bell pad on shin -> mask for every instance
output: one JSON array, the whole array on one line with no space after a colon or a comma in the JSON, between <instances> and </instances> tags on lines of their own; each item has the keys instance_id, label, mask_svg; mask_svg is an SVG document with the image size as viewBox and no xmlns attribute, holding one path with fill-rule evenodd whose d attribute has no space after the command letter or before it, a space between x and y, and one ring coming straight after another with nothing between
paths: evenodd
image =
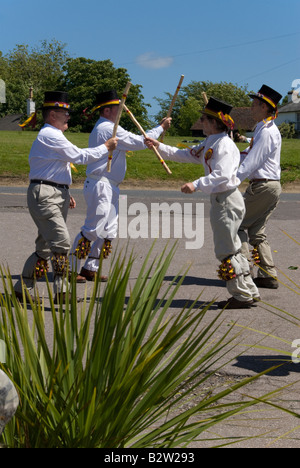
<instances>
[{"instance_id":1,"label":"bell pad on shin","mask_svg":"<svg viewBox=\"0 0 300 468\"><path fill-rule=\"evenodd\" d=\"M40 257L39 256L35 266L34 276L35 274L36 279L40 279L42 278L48 273L49 269L48 261Z\"/></svg>"},{"instance_id":2,"label":"bell pad on shin","mask_svg":"<svg viewBox=\"0 0 300 468\"><path fill-rule=\"evenodd\" d=\"M53 255L51 259L53 267L54 273L55 275L62 276L66 275L67 273L68 268L69 264L67 255L57 253L53 254Z\"/></svg>"},{"instance_id":3,"label":"bell pad on shin","mask_svg":"<svg viewBox=\"0 0 300 468\"><path fill-rule=\"evenodd\" d=\"M105 238L104 243L102 250L102 255L104 259L108 258L112 251L112 245L111 240Z\"/></svg>"},{"instance_id":4,"label":"bell pad on shin","mask_svg":"<svg viewBox=\"0 0 300 468\"><path fill-rule=\"evenodd\" d=\"M85 259L89 254L91 250L91 243L83 234L82 237L79 239L78 244L75 250L74 255L79 259Z\"/></svg>"},{"instance_id":5,"label":"bell pad on shin","mask_svg":"<svg viewBox=\"0 0 300 468\"><path fill-rule=\"evenodd\" d=\"M229 281L233 279L237 276L234 268L231 261L231 258L229 257L223 261L219 267L219 270L217 270L219 278L225 281Z\"/></svg>"}]
</instances>

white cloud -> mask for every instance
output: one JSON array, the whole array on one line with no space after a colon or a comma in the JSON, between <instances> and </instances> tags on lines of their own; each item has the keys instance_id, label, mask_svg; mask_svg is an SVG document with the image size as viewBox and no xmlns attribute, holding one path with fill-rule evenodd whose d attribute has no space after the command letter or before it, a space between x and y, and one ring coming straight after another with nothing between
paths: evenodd
<instances>
[{"instance_id":1,"label":"white cloud","mask_svg":"<svg viewBox=\"0 0 300 468\"><path fill-rule=\"evenodd\" d=\"M161 57L157 55L153 52L148 52L146 53L141 55L136 58L136 63L142 67L144 68L153 69L167 68L167 67L171 66L174 60L173 57Z\"/></svg>"}]
</instances>

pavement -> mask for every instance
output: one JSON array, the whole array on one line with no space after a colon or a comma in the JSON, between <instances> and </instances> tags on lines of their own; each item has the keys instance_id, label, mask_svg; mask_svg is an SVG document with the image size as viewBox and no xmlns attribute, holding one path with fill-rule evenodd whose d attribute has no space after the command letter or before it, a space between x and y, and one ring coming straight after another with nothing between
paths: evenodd
<instances>
[{"instance_id":1,"label":"pavement","mask_svg":"<svg viewBox=\"0 0 300 468\"><path fill-rule=\"evenodd\" d=\"M261 290L262 301L257 308L233 311L225 310L222 315L220 326L215 332L218 337L235 321L235 333L242 332L237 341L237 347L221 359L224 367L216 372L215 382L235 382L242 378L252 376L286 359L286 364L241 390L239 395L242 400L246 393L256 398L280 388L287 387L273 399L289 411L293 411L300 415L300 364L292 363L293 342L300 339L299 277L300 265L300 193L283 193L278 207L269 222L267 230L281 284L278 290ZM114 244L120 251L129 244L129 250L134 249L137 260L133 268L130 281L134 282L141 264L153 243L153 236L159 235L151 256L160 253L165 246L178 242L174 260L165 279L165 285L169 284L178 273L189 267L187 275L169 310L175 314L201 294L197 306L215 300L223 300L229 297L223 282L218 279L216 271L218 263L214 256L212 236L209 220L209 198L203 194L185 195L178 191L136 190L121 189L120 237ZM300 448L299 421L292 415L262 404L257 412L250 412L223 423L206 435L208 441L193 444L193 448L211 446L210 438L216 436L215 430L221 438L243 436L253 438L232 446L242 448ZM34 250L36 230L28 211L26 201L26 187L0 186L0 238L1 242L0 265L8 266L15 283L26 259ZM73 240L83 223L85 215L85 202L81 189L71 189L77 203L77 208L69 212L68 223L69 231ZM215 303L207 314L205 320L210 321L220 312ZM104 262L104 274L108 273L111 259ZM83 294L86 286L78 284L78 295ZM45 283L39 283L40 294L45 294ZM158 204L163 213L157 214ZM171 204L174 210L169 217ZM161 227L157 231L158 220ZM87 288L92 288L92 284L87 284ZM171 224L170 233L167 227ZM178 226L183 219L183 225Z\"/></svg>"}]
</instances>

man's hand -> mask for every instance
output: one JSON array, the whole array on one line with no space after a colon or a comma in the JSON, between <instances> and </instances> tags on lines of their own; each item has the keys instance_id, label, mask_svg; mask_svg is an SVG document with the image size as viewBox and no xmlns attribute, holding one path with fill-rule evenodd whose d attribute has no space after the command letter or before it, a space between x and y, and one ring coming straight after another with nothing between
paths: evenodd
<instances>
[{"instance_id":1,"label":"man's hand","mask_svg":"<svg viewBox=\"0 0 300 468\"><path fill-rule=\"evenodd\" d=\"M169 118L165 118L161 121L160 125L163 127L164 131L166 131L170 128L172 120L172 119L170 116Z\"/></svg>"},{"instance_id":2,"label":"man's hand","mask_svg":"<svg viewBox=\"0 0 300 468\"><path fill-rule=\"evenodd\" d=\"M188 194L194 193L195 192L195 188L193 184L194 183L187 183L181 187L181 192Z\"/></svg>"},{"instance_id":3,"label":"man's hand","mask_svg":"<svg viewBox=\"0 0 300 468\"><path fill-rule=\"evenodd\" d=\"M70 197L70 206L69 204L70 209L75 209L76 207L76 203L75 199L71 196Z\"/></svg>"},{"instance_id":4,"label":"man's hand","mask_svg":"<svg viewBox=\"0 0 300 468\"><path fill-rule=\"evenodd\" d=\"M103 144L105 144L109 152L113 152L116 148L117 146L118 138L112 138L108 140Z\"/></svg>"},{"instance_id":5,"label":"man's hand","mask_svg":"<svg viewBox=\"0 0 300 468\"><path fill-rule=\"evenodd\" d=\"M150 149L154 149L152 148L154 147L158 149L159 145L159 141L156 140L152 138L148 137L146 138L145 138L144 142L146 146Z\"/></svg>"}]
</instances>

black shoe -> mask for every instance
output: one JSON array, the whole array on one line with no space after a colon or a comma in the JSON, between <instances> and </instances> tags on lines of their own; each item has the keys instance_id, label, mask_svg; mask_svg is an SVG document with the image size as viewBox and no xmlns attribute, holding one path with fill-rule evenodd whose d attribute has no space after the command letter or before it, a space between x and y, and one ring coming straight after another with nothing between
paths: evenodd
<instances>
[{"instance_id":1,"label":"black shoe","mask_svg":"<svg viewBox=\"0 0 300 468\"><path fill-rule=\"evenodd\" d=\"M218 305L220 309L224 309L226 306L226 309L249 309L254 306L255 307L256 305L254 301L255 300L245 301L247 302L239 301L233 297L228 300L219 302Z\"/></svg>"},{"instance_id":2,"label":"black shoe","mask_svg":"<svg viewBox=\"0 0 300 468\"><path fill-rule=\"evenodd\" d=\"M258 277L253 280L257 287L259 288L274 289L278 289L279 287L279 283L277 279L278 278L271 278L273 277L268 278L264 278Z\"/></svg>"}]
</instances>

